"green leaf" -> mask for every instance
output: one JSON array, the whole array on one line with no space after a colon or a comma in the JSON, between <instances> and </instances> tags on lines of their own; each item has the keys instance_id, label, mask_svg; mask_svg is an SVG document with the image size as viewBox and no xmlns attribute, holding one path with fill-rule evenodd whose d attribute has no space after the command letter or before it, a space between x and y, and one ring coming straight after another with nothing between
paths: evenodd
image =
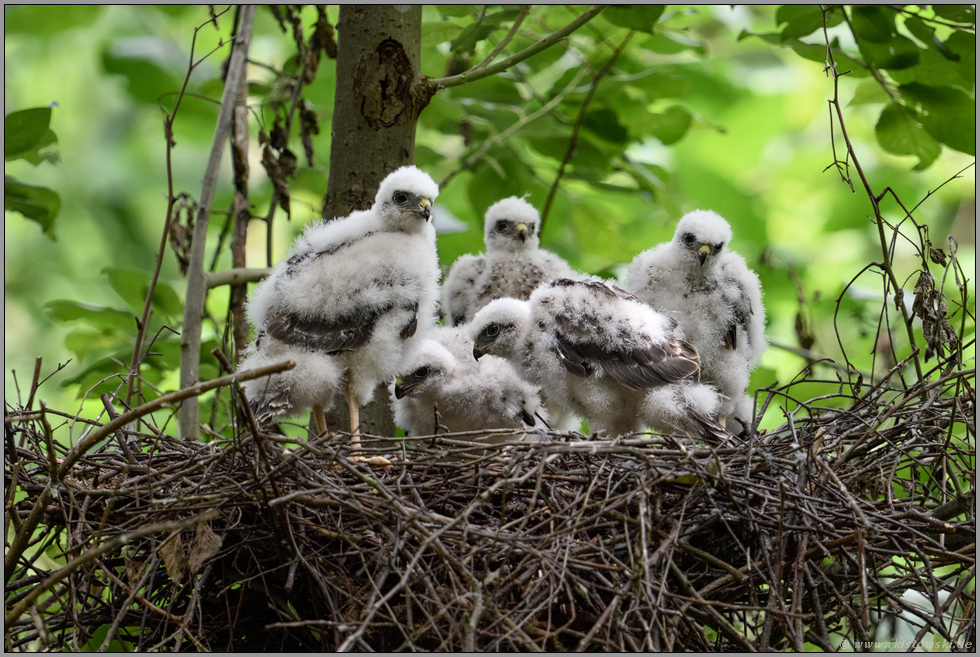
<instances>
[{"instance_id":1,"label":"green leaf","mask_svg":"<svg viewBox=\"0 0 980 657\"><path fill-rule=\"evenodd\" d=\"M941 53L934 49L920 50L921 57L918 65L913 67L899 70L891 70L890 74L894 81L900 85L917 82L932 86L965 86L961 77L959 64L944 57Z\"/></svg>"},{"instance_id":2,"label":"green leaf","mask_svg":"<svg viewBox=\"0 0 980 657\"><path fill-rule=\"evenodd\" d=\"M427 44L436 45L456 39L464 29L460 26L450 21L431 21L422 24L422 41Z\"/></svg>"},{"instance_id":3,"label":"green leaf","mask_svg":"<svg viewBox=\"0 0 980 657\"><path fill-rule=\"evenodd\" d=\"M48 162L52 164L56 164L60 163L60 155L55 151L49 151L41 152L41 149L52 145L57 144L57 137L53 130L48 129L34 147L25 151L13 154L6 158L11 161L21 159L25 160L34 166L38 166L42 162Z\"/></svg>"},{"instance_id":4,"label":"green leaf","mask_svg":"<svg viewBox=\"0 0 980 657\"><path fill-rule=\"evenodd\" d=\"M690 50L702 55L704 54L705 48L702 41L691 37L687 35L657 30L653 35L646 38L643 44L646 49L655 52L665 54L676 54Z\"/></svg>"},{"instance_id":5,"label":"green leaf","mask_svg":"<svg viewBox=\"0 0 980 657\"><path fill-rule=\"evenodd\" d=\"M934 34L934 30L918 17L906 17L904 24L911 34L924 44L928 45L933 42Z\"/></svg>"},{"instance_id":6,"label":"green leaf","mask_svg":"<svg viewBox=\"0 0 980 657\"><path fill-rule=\"evenodd\" d=\"M609 5L601 14L614 25L653 34L655 25L665 9L665 5Z\"/></svg>"},{"instance_id":7,"label":"green leaf","mask_svg":"<svg viewBox=\"0 0 980 657\"><path fill-rule=\"evenodd\" d=\"M101 271L107 275L110 285L136 314L141 314L149 288L150 276L146 273L138 270L115 267L107 267ZM153 304L154 308L172 318L182 315L183 307L178 296L171 286L164 282L158 280L154 293Z\"/></svg>"},{"instance_id":8,"label":"green leaf","mask_svg":"<svg viewBox=\"0 0 980 657\"><path fill-rule=\"evenodd\" d=\"M475 5L436 5L442 15L450 17L463 17L472 16L475 10Z\"/></svg>"},{"instance_id":9,"label":"green leaf","mask_svg":"<svg viewBox=\"0 0 980 657\"><path fill-rule=\"evenodd\" d=\"M45 312L52 320L62 323L77 321L84 321L90 326L101 330L116 331L127 333L135 331L136 319L132 313L119 310L112 308L68 300L55 300L44 305Z\"/></svg>"},{"instance_id":10,"label":"green leaf","mask_svg":"<svg viewBox=\"0 0 980 657\"><path fill-rule=\"evenodd\" d=\"M590 111L584 117L584 127L594 134L612 143L626 143L628 140L628 134L627 129L620 123L615 111L606 108Z\"/></svg>"},{"instance_id":11,"label":"green leaf","mask_svg":"<svg viewBox=\"0 0 980 657\"><path fill-rule=\"evenodd\" d=\"M888 94L875 79L867 79L861 81L856 87L854 95L848 105L851 106L885 103L891 102Z\"/></svg>"},{"instance_id":12,"label":"green leaf","mask_svg":"<svg viewBox=\"0 0 980 657\"><path fill-rule=\"evenodd\" d=\"M974 36L962 31L956 31L944 43L947 48L960 57L956 68L965 85L968 89L973 90L975 86L976 74L976 44Z\"/></svg>"},{"instance_id":13,"label":"green leaf","mask_svg":"<svg viewBox=\"0 0 980 657\"><path fill-rule=\"evenodd\" d=\"M919 162L915 169L920 170L924 169L937 159L941 152L940 144L920 125L912 111L907 108L895 103L890 103L883 111L876 125L876 134L879 143L884 150L897 155L913 155L919 158Z\"/></svg>"},{"instance_id":14,"label":"green leaf","mask_svg":"<svg viewBox=\"0 0 980 657\"><path fill-rule=\"evenodd\" d=\"M842 52L837 47L833 47L832 52L839 72L849 71L849 76L861 78L871 76L865 66ZM823 64L826 60L826 49L825 45L808 44L797 41L791 41L787 43L797 54L805 59Z\"/></svg>"},{"instance_id":15,"label":"green leaf","mask_svg":"<svg viewBox=\"0 0 980 657\"><path fill-rule=\"evenodd\" d=\"M515 10L507 10L484 16L481 21L466 26L458 36L452 41L451 50L456 53L473 53L477 43L484 40L499 27L501 23L516 18L519 12Z\"/></svg>"},{"instance_id":16,"label":"green leaf","mask_svg":"<svg viewBox=\"0 0 980 657\"><path fill-rule=\"evenodd\" d=\"M50 36L58 32L90 25L96 21L104 10L101 5L68 4L55 6L38 4L34 5L26 4L22 5L8 5L4 7L4 32L6 37L12 34L27 34L41 36Z\"/></svg>"},{"instance_id":17,"label":"green leaf","mask_svg":"<svg viewBox=\"0 0 980 657\"><path fill-rule=\"evenodd\" d=\"M914 83L900 86L899 91L910 103L918 106L922 123L926 130L940 142L954 149L975 156L975 102L971 97L958 88L950 87L935 87Z\"/></svg>"},{"instance_id":18,"label":"green leaf","mask_svg":"<svg viewBox=\"0 0 980 657\"><path fill-rule=\"evenodd\" d=\"M869 65L882 69L906 69L917 65L920 60L920 50L911 39L900 35L896 35L886 43L879 43L860 40L858 42L861 51Z\"/></svg>"},{"instance_id":19,"label":"green leaf","mask_svg":"<svg viewBox=\"0 0 980 657\"><path fill-rule=\"evenodd\" d=\"M945 5L933 4L932 8L936 16L949 21L966 24L975 24L976 20L975 15L975 5Z\"/></svg>"},{"instance_id":20,"label":"green leaf","mask_svg":"<svg viewBox=\"0 0 980 657\"><path fill-rule=\"evenodd\" d=\"M692 121L691 114L681 107L676 105L669 108L664 112L650 115L648 127L651 133L655 136L665 145L670 145L680 140L688 130Z\"/></svg>"},{"instance_id":21,"label":"green leaf","mask_svg":"<svg viewBox=\"0 0 980 657\"><path fill-rule=\"evenodd\" d=\"M11 177L5 175L4 198L4 204L5 210L18 212L27 218L36 222L40 225L45 235L54 241L54 222L60 210L61 202L59 195L54 191L44 187L25 184L17 181Z\"/></svg>"},{"instance_id":22,"label":"green leaf","mask_svg":"<svg viewBox=\"0 0 980 657\"><path fill-rule=\"evenodd\" d=\"M874 43L885 44L892 40L896 34L894 20L894 13L876 5L863 5L855 7L852 11L852 23L855 36L859 37L859 41Z\"/></svg>"},{"instance_id":23,"label":"green leaf","mask_svg":"<svg viewBox=\"0 0 980 657\"><path fill-rule=\"evenodd\" d=\"M42 140L48 132L52 111L50 107L41 107L16 111L6 115L4 123L4 155L6 159L29 150L36 150L40 145Z\"/></svg>"},{"instance_id":24,"label":"green leaf","mask_svg":"<svg viewBox=\"0 0 980 657\"><path fill-rule=\"evenodd\" d=\"M105 50L102 55L103 68L107 73L121 75L127 79L129 94L135 99L145 103L156 104L159 97L167 92L178 91L182 85L176 74L170 71L177 66L171 44L151 37L140 37L118 40Z\"/></svg>"},{"instance_id":25,"label":"green leaf","mask_svg":"<svg viewBox=\"0 0 980 657\"><path fill-rule=\"evenodd\" d=\"M777 25L787 22L781 33L780 37L783 42L807 36L824 27L824 16L819 5L784 5L777 10L776 19ZM827 28L832 27L842 22L843 18L839 10L832 10L827 12L826 21Z\"/></svg>"}]
</instances>

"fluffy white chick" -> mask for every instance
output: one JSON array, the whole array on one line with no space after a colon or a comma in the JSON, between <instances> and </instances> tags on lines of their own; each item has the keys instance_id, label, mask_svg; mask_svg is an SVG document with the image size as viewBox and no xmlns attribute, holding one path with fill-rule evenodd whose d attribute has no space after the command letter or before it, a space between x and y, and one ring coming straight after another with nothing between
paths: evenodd
<instances>
[{"instance_id":1,"label":"fluffy white chick","mask_svg":"<svg viewBox=\"0 0 980 657\"><path fill-rule=\"evenodd\" d=\"M246 393L256 413L265 418L295 414L312 406L319 431L326 431L323 410L331 407L341 388L347 398L352 430L352 450L358 450L359 405L369 402L378 383L392 379L399 371L407 348L420 328L424 330L435 322L439 272L435 233L429 219L438 188L429 176L412 165L395 170L381 182L373 207L336 220L311 224L296 241L288 258L276 264L270 276L256 287L248 303L249 317L259 336L241 366L245 368L289 358L297 361L296 369L246 383Z\"/></svg>"},{"instance_id":2,"label":"fluffy white chick","mask_svg":"<svg viewBox=\"0 0 980 657\"><path fill-rule=\"evenodd\" d=\"M616 286L595 277L583 280L560 279L539 287L527 302L510 299L495 300L479 311L470 326L476 357L489 353L509 358L527 379L541 386L551 400L568 407L591 421L593 430L604 430L612 436L641 431L647 426L661 433L681 433L708 440L723 440L729 436L712 418L721 400L713 388L698 382L699 359L696 349L676 336L676 322Z\"/></svg>"},{"instance_id":3,"label":"fluffy white chick","mask_svg":"<svg viewBox=\"0 0 980 657\"><path fill-rule=\"evenodd\" d=\"M460 325L472 319L476 312L492 300L505 297L528 299L537 286L557 278L574 276L574 272L566 262L556 255L539 247L540 216L537 210L523 198L512 196L496 202L485 213L484 233L486 253L478 255L467 254L459 257L451 268L443 286L443 302L451 325Z\"/></svg>"},{"instance_id":4,"label":"fluffy white chick","mask_svg":"<svg viewBox=\"0 0 980 657\"><path fill-rule=\"evenodd\" d=\"M444 327L437 330L420 343L406 362L403 372L389 388L396 422L411 435L433 435L436 431L435 409L439 411L439 423L453 432L503 428L544 427L546 416L535 387L521 379L510 364L502 358L490 357L476 361L472 354L472 343L463 330Z\"/></svg>"},{"instance_id":5,"label":"fluffy white chick","mask_svg":"<svg viewBox=\"0 0 980 657\"><path fill-rule=\"evenodd\" d=\"M713 211L695 210L684 215L679 222L672 240L640 253L631 263L625 285L628 290L657 310L670 315L678 321L685 340L694 345L701 356L701 380L714 385L724 397L719 412L720 417L733 416L746 428L752 414L752 400L746 393L751 372L758 364L767 345L764 331L765 315L759 278L747 265L743 257L727 248L733 233L727 221Z\"/></svg>"}]
</instances>

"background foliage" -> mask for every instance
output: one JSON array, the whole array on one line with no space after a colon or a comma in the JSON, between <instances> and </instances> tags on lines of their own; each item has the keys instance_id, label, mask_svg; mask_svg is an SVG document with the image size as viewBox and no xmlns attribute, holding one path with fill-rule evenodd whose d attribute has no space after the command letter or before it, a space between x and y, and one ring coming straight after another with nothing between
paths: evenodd
<instances>
[{"instance_id":1,"label":"background foliage","mask_svg":"<svg viewBox=\"0 0 980 657\"><path fill-rule=\"evenodd\" d=\"M735 230L733 245L761 275L769 318L768 333L775 345L802 346L840 361L842 343L855 366L866 372L891 364L874 357L882 294L880 280L864 273L841 295L866 264L882 258L868 197L843 182L831 163L844 152L839 127L827 116L834 80L825 73L824 15L818 6L611 7L570 37L501 74L439 91L420 116L415 162L441 182L439 250L445 269L462 253L482 250L482 214L489 204L507 194L525 194L546 216L542 243L584 271L614 276L640 251L671 237L677 217L693 208L712 208L727 217ZM65 368L45 388L49 404L67 408L86 398L92 414L102 412L97 393L117 388L129 360L166 209L167 175L162 112L172 111L188 67L195 26L194 69L174 125L173 184L190 204L198 193L220 99L220 69L232 23L228 13L209 26L206 7L23 7L5 8L5 133L21 109L33 112L31 143L5 148L7 182L5 200L5 398L12 403L13 370L24 388L36 356L44 357L44 376L71 357ZM826 21L841 71L840 98L849 135L873 189L892 188L909 208L937 190L915 213L939 248L952 235L962 269L972 273L975 259L975 169L942 186L974 161L975 10L937 5L899 11L884 7L831 8ZM449 77L483 60L518 20L521 24L503 54L514 53L575 19L581 8L489 6L425 6L422 33L422 71L431 78ZM290 96L287 75L298 70L294 38L309 39L319 18L315 7L285 12L286 33L266 7L258 15L249 71L252 120L250 198L255 217L267 215L274 189L262 168L259 131L272 132L277 109ZM335 63L325 55L303 98L321 122L311 161L302 154L295 121L296 176L288 181L290 218L279 208L272 223L272 260L280 259L297 233L320 213L328 171ZM159 336L143 370L147 398L175 388L183 281L177 257L166 254L149 333ZM209 295L201 378L219 373L209 350L220 342L229 297L222 287ZM752 384L787 383L807 364L805 358L772 347ZM895 267L911 301L917 257L910 240L895 244ZM248 266L267 265L266 222L253 220L248 239ZM221 213L232 206L228 157L213 209ZM212 217L208 262L218 245L223 216ZM24 215L9 211L17 193L35 203ZM882 202L883 214L893 224L904 216L895 203ZM212 264L219 269L231 266L226 247ZM328 7L325 18L336 25L337 7ZM945 292L956 291L950 275Z\"/></svg>"}]
</instances>

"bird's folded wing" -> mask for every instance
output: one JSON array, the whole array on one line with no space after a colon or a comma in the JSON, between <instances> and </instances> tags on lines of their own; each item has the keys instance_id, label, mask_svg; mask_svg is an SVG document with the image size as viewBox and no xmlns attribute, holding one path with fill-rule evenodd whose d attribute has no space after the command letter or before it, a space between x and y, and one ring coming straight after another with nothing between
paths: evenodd
<instances>
[{"instance_id":1,"label":"bird's folded wing","mask_svg":"<svg viewBox=\"0 0 980 657\"><path fill-rule=\"evenodd\" d=\"M576 321L559 315L556 319L555 341L562 361L568 371L578 376L588 376L595 366L601 366L604 372L623 385L633 389L645 389L679 381L697 374L701 367L696 349L691 345L681 340L671 340L656 344L640 335L632 348L619 348L591 338L596 337L582 328L581 320Z\"/></svg>"},{"instance_id":2,"label":"bird's folded wing","mask_svg":"<svg viewBox=\"0 0 980 657\"><path fill-rule=\"evenodd\" d=\"M271 314L266 322L265 331L271 337L286 343L329 354L356 349L369 340L379 317L391 309L391 305L382 307L370 308L355 316L338 318L319 318L303 319L289 313L281 312Z\"/></svg>"},{"instance_id":3,"label":"bird's folded wing","mask_svg":"<svg viewBox=\"0 0 980 657\"><path fill-rule=\"evenodd\" d=\"M739 330L743 331L743 335L747 335L749 322L749 316L753 314L753 310L750 297L741 285L737 285L740 293L739 297L730 302L730 311L729 320L725 328L724 340L726 348L731 349L737 349L737 335Z\"/></svg>"}]
</instances>

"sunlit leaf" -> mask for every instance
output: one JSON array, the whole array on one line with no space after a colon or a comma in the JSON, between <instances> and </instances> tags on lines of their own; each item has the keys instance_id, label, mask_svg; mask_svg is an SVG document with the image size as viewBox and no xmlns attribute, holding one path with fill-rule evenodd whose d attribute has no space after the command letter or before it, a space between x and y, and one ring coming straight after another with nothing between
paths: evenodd
<instances>
[{"instance_id":1,"label":"sunlit leaf","mask_svg":"<svg viewBox=\"0 0 980 657\"><path fill-rule=\"evenodd\" d=\"M970 155L975 155L976 136L975 131L975 121L976 113L974 100L961 90L953 87L933 87L914 83L900 86L899 90L903 96L919 107L923 125L930 134L945 145Z\"/></svg>"},{"instance_id":2,"label":"sunlit leaf","mask_svg":"<svg viewBox=\"0 0 980 657\"><path fill-rule=\"evenodd\" d=\"M24 4L22 5L8 5L4 7L4 30L5 36L18 33L42 36L49 36L61 31L86 27L95 22L105 9L99 5L72 4L58 5L55 11L50 10L52 6Z\"/></svg>"},{"instance_id":3,"label":"sunlit leaf","mask_svg":"<svg viewBox=\"0 0 980 657\"><path fill-rule=\"evenodd\" d=\"M967 24L971 23L975 25L976 19L975 14L976 10L975 5L951 5L935 4L931 6L937 17L950 21Z\"/></svg>"},{"instance_id":4,"label":"sunlit leaf","mask_svg":"<svg viewBox=\"0 0 980 657\"><path fill-rule=\"evenodd\" d=\"M941 153L940 145L919 123L909 109L895 103L891 103L884 109L876 125L876 134L880 145L887 151L897 155L913 155L919 158L919 162L915 169L923 169L929 166Z\"/></svg>"},{"instance_id":5,"label":"sunlit leaf","mask_svg":"<svg viewBox=\"0 0 980 657\"><path fill-rule=\"evenodd\" d=\"M665 145L670 145L680 140L690 127L692 120L690 113L683 108L675 105L662 113L651 113L648 126L651 133L655 136Z\"/></svg>"},{"instance_id":6,"label":"sunlit leaf","mask_svg":"<svg viewBox=\"0 0 980 657\"><path fill-rule=\"evenodd\" d=\"M136 325L135 316L131 313L112 308L69 300L56 300L47 303L44 307L45 311L52 320L64 323L78 321L82 321L95 328L125 332L135 332Z\"/></svg>"},{"instance_id":7,"label":"sunlit leaf","mask_svg":"<svg viewBox=\"0 0 980 657\"><path fill-rule=\"evenodd\" d=\"M861 105L885 103L889 102L890 98L888 94L877 80L871 79L867 79L861 81L856 87L854 95L848 105Z\"/></svg>"},{"instance_id":8,"label":"sunlit leaf","mask_svg":"<svg viewBox=\"0 0 980 657\"><path fill-rule=\"evenodd\" d=\"M54 222L60 210L61 200L58 194L52 190L44 187L25 184L5 175L4 186L4 206L5 210L15 211L36 222L40 225L45 235L54 240Z\"/></svg>"},{"instance_id":9,"label":"sunlit leaf","mask_svg":"<svg viewBox=\"0 0 980 657\"><path fill-rule=\"evenodd\" d=\"M654 33L654 27L665 9L665 5L610 5L604 10L602 15L613 24L618 26L650 33Z\"/></svg>"},{"instance_id":10,"label":"sunlit leaf","mask_svg":"<svg viewBox=\"0 0 980 657\"><path fill-rule=\"evenodd\" d=\"M897 35L884 43L859 41L860 50L865 57L869 65L883 69L906 69L918 64L920 60L920 49L907 37Z\"/></svg>"},{"instance_id":11,"label":"sunlit leaf","mask_svg":"<svg viewBox=\"0 0 980 657\"><path fill-rule=\"evenodd\" d=\"M42 140L49 131L50 122L52 111L50 107L40 107L11 112L4 117L4 157L8 159L26 151L34 150L46 144L41 144Z\"/></svg>"}]
</instances>

